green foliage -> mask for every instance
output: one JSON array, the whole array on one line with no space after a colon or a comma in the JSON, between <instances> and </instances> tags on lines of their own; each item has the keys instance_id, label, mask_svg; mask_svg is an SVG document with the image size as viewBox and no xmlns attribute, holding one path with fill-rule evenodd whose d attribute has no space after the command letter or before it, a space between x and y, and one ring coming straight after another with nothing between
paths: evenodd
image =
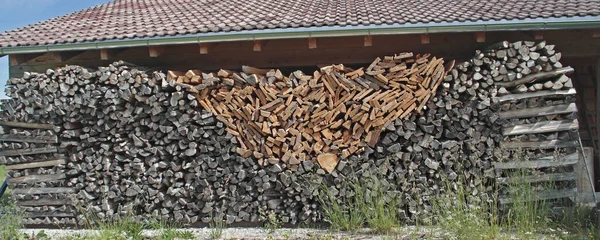
<instances>
[{"instance_id":1,"label":"green foliage","mask_svg":"<svg viewBox=\"0 0 600 240\"><path fill-rule=\"evenodd\" d=\"M272 211L265 212L264 210L259 210L261 215L265 218L264 225L264 226L268 231L269 233L273 233L282 226L282 222L278 218L276 213Z\"/></svg>"},{"instance_id":2,"label":"green foliage","mask_svg":"<svg viewBox=\"0 0 600 240\"><path fill-rule=\"evenodd\" d=\"M197 239L191 231L185 231L179 230L172 228L165 228L164 230L163 228L161 235L156 239L159 240L164 240L183 239Z\"/></svg>"},{"instance_id":3,"label":"green foliage","mask_svg":"<svg viewBox=\"0 0 600 240\"><path fill-rule=\"evenodd\" d=\"M209 234L210 239L217 239L221 238L222 234L223 234L223 230L226 226L226 222L223 220L215 220L213 219L209 224L210 232L210 236Z\"/></svg>"},{"instance_id":4,"label":"green foliage","mask_svg":"<svg viewBox=\"0 0 600 240\"><path fill-rule=\"evenodd\" d=\"M470 194L460 180L458 182L448 183L443 194L438 195L432 204L437 218L437 223L443 230L448 232L458 239L496 239L500 232L500 227L498 221L498 217L496 209L496 202L493 198L488 201L481 201L481 199Z\"/></svg>"},{"instance_id":5,"label":"green foliage","mask_svg":"<svg viewBox=\"0 0 600 240\"><path fill-rule=\"evenodd\" d=\"M348 182L348 186L353 192L353 196L348 196L344 199L337 199L328 187L322 186L322 193L319 198L327 219L332 229L344 231L353 231L361 228L366 225L377 233L390 233L394 227L399 226L399 223L396 210L399 206L398 199L392 198L385 194L387 190L376 177L372 179L366 179L362 183L356 179Z\"/></svg>"},{"instance_id":6,"label":"green foliage","mask_svg":"<svg viewBox=\"0 0 600 240\"><path fill-rule=\"evenodd\" d=\"M7 200L0 205L0 239L15 239L13 240L29 239L28 235L18 232L23 227L22 218L22 212L15 206L11 202Z\"/></svg>"}]
</instances>

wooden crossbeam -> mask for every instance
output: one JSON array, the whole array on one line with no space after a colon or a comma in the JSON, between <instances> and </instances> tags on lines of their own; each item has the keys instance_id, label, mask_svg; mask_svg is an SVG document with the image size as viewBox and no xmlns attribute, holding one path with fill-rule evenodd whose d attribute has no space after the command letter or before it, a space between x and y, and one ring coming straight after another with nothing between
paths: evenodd
<instances>
[{"instance_id":1,"label":"wooden crossbeam","mask_svg":"<svg viewBox=\"0 0 600 240\"><path fill-rule=\"evenodd\" d=\"M0 135L0 141L11 142L20 142L39 143L57 143L57 137L55 136L31 136L11 135L7 135L4 134Z\"/></svg>"},{"instance_id":2,"label":"wooden crossbeam","mask_svg":"<svg viewBox=\"0 0 600 240\"><path fill-rule=\"evenodd\" d=\"M9 185L14 185L24 183L30 183L45 182L56 181L61 180L66 178L66 174L55 174L53 175L28 175L21 177L12 178L8 178L7 181Z\"/></svg>"},{"instance_id":3,"label":"wooden crossbeam","mask_svg":"<svg viewBox=\"0 0 600 240\"><path fill-rule=\"evenodd\" d=\"M0 121L0 126L12 127L19 128L25 128L42 129L54 130L54 125L50 124L32 123L18 122L4 121Z\"/></svg>"},{"instance_id":4,"label":"wooden crossbeam","mask_svg":"<svg viewBox=\"0 0 600 240\"><path fill-rule=\"evenodd\" d=\"M7 150L0 152L0 156L11 156L30 155L37 154L52 153L56 153L59 149L55 146L51 146L47 147L37 148L21 149L11 150Z\"/></svg>"},{"instance_id":5,"label":"wooden crossbeam","mask_svg":"<svg viewBox=\"0 0 600 240\"><path fill-rule=\"evenodd\" d=\"M557 199L570 197L574 197L577 192L577 188L573 188L571 189L553 190L541 192L536 194L532 197L531 196L530 201L535 201L553 199ZM509 204L515 202L509 197L503 196L505 197L500 197L499 200L500 204Z\"/></svg>"},{"instance_id":6,"label":"wooden crossbeam","mask_svg":"<svg viewBox=\"0 0 600 240\"><path fill-rule=\"evenodd\" d=\"M549 156L530 161L520 161L498 162L493 163L496 169L520 169L527 168L531 169L540 168L553 167L573 165L579 161L579 154L574 152L573 154L569 154L561 157Z\"/></svg>"},{"instance_id":7,"label":"wooden crossbeam","mask_svg":"<svg viewBox=\"0 0 600 240\"><path fill-rule=\"evenodd\" d=\"M554 140L549 141L529 141L525 142L517 141L505 141L501 142L500 146L505 149L543 149L566 148L575 147L579 146L577 141Z\"/></svg>"},{"instance_id":8,"label":"wooden crossbeam","mask_svg":"<svg viewBox=\"0 0 600 240\"><path fill-rule=\"evenodd\" d=\"M548 115L563 114L577 112L577 108L575 103L571 103L569 104L564 104L552 106L548 106L535 108L529 108L500 112L499 115L500 119L522 118L531 117L547 116Z\"/></svg>"},{"instance_id":9,"label":"wooden crossbeam","mask_svg":"<svg viewBox=\"0 0 600 240\"><path fill-rule=\"evenodd\" d=\"M503 128L502 132L504 136L507 136L523 134L528 134L543 133L564 131L571 130L575 130L579 128L578 119L573 120L551 121L547 121L528 124L524 124L508 127Z\"/></svg>"},{"instance_id":10,"label":"wooden crossbeam","mask_svg":"<svg viewBox=\"0 0 600 240\"><path fill-rule=\"evenodd\" d=\"M17 188L12 190L11 193L14 194L30 195L47 194L64 194L75 193L75 191L73 188L59 187L34 187L30 188Z\"/></svg>"},{"instance_id":11,"label":"wooden crossbeam","mask_svg":"<svg viewBox=\"0 0 600 240\"><path fill-rule=\"evenodd\" d=\"M9 165L6 166L5 169L10 170L18 170L36 168L47 167L51 167L62 164L66 164L64 159L54 159L49 161L37 162L25 163L21 164Z\"/></svg>"},{"instance_id":12,"label":"wooden crossbeam","mask_svg":"<svg viewBox=\"0 0 600 240\"><path fill-rule=\"evenodd\" d=\"M498 97L497 98L497 99L500 103L509 101L513 101L531 98L542 97L553 97L557 96L574 95L576 94L576 91L573 87L572 89L566 90L557 90L555 91L551 90L532 92L515 94L511 94Z\"/></svg>"}]
</instances>

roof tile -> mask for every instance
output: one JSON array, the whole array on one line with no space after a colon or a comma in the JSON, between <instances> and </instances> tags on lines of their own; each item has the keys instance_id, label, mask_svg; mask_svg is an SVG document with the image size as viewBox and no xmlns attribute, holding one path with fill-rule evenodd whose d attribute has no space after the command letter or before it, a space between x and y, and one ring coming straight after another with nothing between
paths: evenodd
<instances>
[{"instance_id":1,"label":"roof tile","mask_svg":"<svg viewBox=\"0 0 600 240\"><path fill-rule=\"evenodd\" d=\"M111 39L127 39L171 35L171 36L212 32L240 32L249 30L294 28L319 26L335 26L384 25L414 23L479 21L582 16L600 16L600 0L508 0L504 1L492 0L424 0L416 1L394 0L383 1L379 0L245 0L115 0L110 2L0 34L0 47L43 45L63 43L86 42Z\"/></svg>"}]
</instances>

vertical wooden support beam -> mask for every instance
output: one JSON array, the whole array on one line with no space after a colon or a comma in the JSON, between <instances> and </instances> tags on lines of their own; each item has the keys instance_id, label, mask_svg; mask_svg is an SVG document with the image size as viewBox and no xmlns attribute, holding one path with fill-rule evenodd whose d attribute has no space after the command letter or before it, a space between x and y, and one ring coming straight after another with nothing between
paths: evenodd
<instances>
[{"instance_id":1,"label":"vertical wooden support beam","mask_svg":"<svg viewBox=\"0 0 600 240\"><path fill-rule=\"evenodd\" d=\"M50 52L52 53L48 53L51 55L55 62L60 63L64 61L63 57L61 56L60 52Z\"/></svg>"},{"instance_id":2,"label":"vertical wooden support beam","mask_svg":"<svg viewBox=\"0 0 600 240\"><path fill-rule=\"evenodd\" d=\"M103 60L108 60L110 58L110 54L108 50L109 49L101 49L100 52L100 59Z\"/></svg>"},{"instance_id":3,"label":"vertical wooden support beam","mask_svg":"<svg viewBox=\"0 0 600 240\"><path fill-rule=\"evenodd\" d=\"M163 51L163 48L159 46L150 46L149 49L149 57L154 58L159 57Z\"/></svg>"},{"instance_id":4,"label":"vertical wooden support beam","mask_svg":"<svg viewBox=\"0 0 600 240\"><path fill-rule=\"evenodd\" d=\"M309 38L308 41L308 45L309 49L316 49L317 47L317 39L315 38Z\"/></svg>"},{"instance_id":5,"label":"vertical wooden support beam","mask_svg":"<svg viewBox=\"0 0 600 240\"><path fill-rule=\"evenodd\" d=\"M600 38L600 30L594 30L592 33L592 37L595 38Z\"/></svg>"},{"instance_id":6,"label":"vertical wooden support beam","mask_svg":"<svg viewBox=\"0 0 600 240\"><path fill-rule=\"evenodd\" d=\"M537 40L543 40L544 38L544 36L543 32L539 31L535 31L534 34L534 39Z\"/></svg>"},{"instance_id":7,"label":"vertical wooden support beam","mask_svg":"<svg viewBox=\"0 0 600 240\"><path fill-rule=\"evenodd\" d=\"M21 63L22 63L22 56L18 55L14 55L13 54L9 55L9 65L11 66L15 66Z\"/></svg>"},{"instance_id":8,"label":"vertical wooden support beam","mask_svg":"<svg viewBox=\"0 0 600 240\"><path fill-rule=\"evenodd\" d=\"M208 44L200 44L199 47L199 53L203 55L206 54L208 54Z\"/></svg>"},{"instance_id":9,"label":"vertical wooden support beam","mask_svg":"<svg viewBox=\"0 0 600 240\"><path fill-rule=\"evenodd\" d=\"M421 43L422 44L429 44L430 42L429 34L422 34L420 35Z\"/></svg>"},{"instance_id":10,"label":"vertical wooden support beam","mask_svg":"<svg viewBox=\"0 0 600 240\"><path fill-rule=\"evenodd\" d=\"M372 36L364 36L364 44L363 42L364 47L371 47L373 45L372 40Z\"/></svg>"},{"instance_id":11,"label":"vertical wooden support beam","mask_svg":"<svg viewBox=\"0 0 600 240\"><path fill-rule=\"evenodd\" d=\"M600 95L600 58L598 58L597 61L594 72L595 74L595 78L596 82L595 87L596 85L596 97L595 95L596 101L595 106L596 118L596 122L595 120L596 126L597 135L596 137L599 143L595 146L600 146ZM594 133L590 133L588 134L592 134Z\"/></svg>"},{"instance_id":12,"label":"vertical wooden support beam","mask_svg":"<svg viewBox=\"0 0 600 240\"><path fill-rule=\"evenodd\" d=\"M262 49L262 42L260 41L254 41L253 47L253 51L256 52L260 52Z\"/></svg>"},{"instance_id":13,"label":"vertical wooden support beam","mask_svg":"<svg viewBox=\"0 0 600 240\"><path fill-rule=\"evenodd\" d=\"M485 32L476 32L475 34L475 38L476 42L481 43L485 42L486 41L486 37Z\"/></svg>"}]
</instances>

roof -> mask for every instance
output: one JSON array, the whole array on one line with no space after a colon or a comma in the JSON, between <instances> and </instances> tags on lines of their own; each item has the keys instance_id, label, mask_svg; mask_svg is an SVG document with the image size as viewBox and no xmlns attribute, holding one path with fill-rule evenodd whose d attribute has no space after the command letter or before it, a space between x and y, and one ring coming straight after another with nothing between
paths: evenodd
<instances>
[{"instance_id":1,"label":"roof","mask_svg":"<svg viewBox=\"0 0 600 240\"><path fill-rule=\"evenodd\" d=\"M533 22L546 23L558 20L573 21L584 19L600 22L600 1L595 0L401 0L207 0L114 0L114 1L0 34L0 50L10 48L29 46L47 46L86 43L111 42L117 41L192 36L196 37L250 33L255 34L278 31L294 32L309 29L361 29L395 27L459 25L484 25L498 23L507 24Z\"/></svg>"}]
</instances>

